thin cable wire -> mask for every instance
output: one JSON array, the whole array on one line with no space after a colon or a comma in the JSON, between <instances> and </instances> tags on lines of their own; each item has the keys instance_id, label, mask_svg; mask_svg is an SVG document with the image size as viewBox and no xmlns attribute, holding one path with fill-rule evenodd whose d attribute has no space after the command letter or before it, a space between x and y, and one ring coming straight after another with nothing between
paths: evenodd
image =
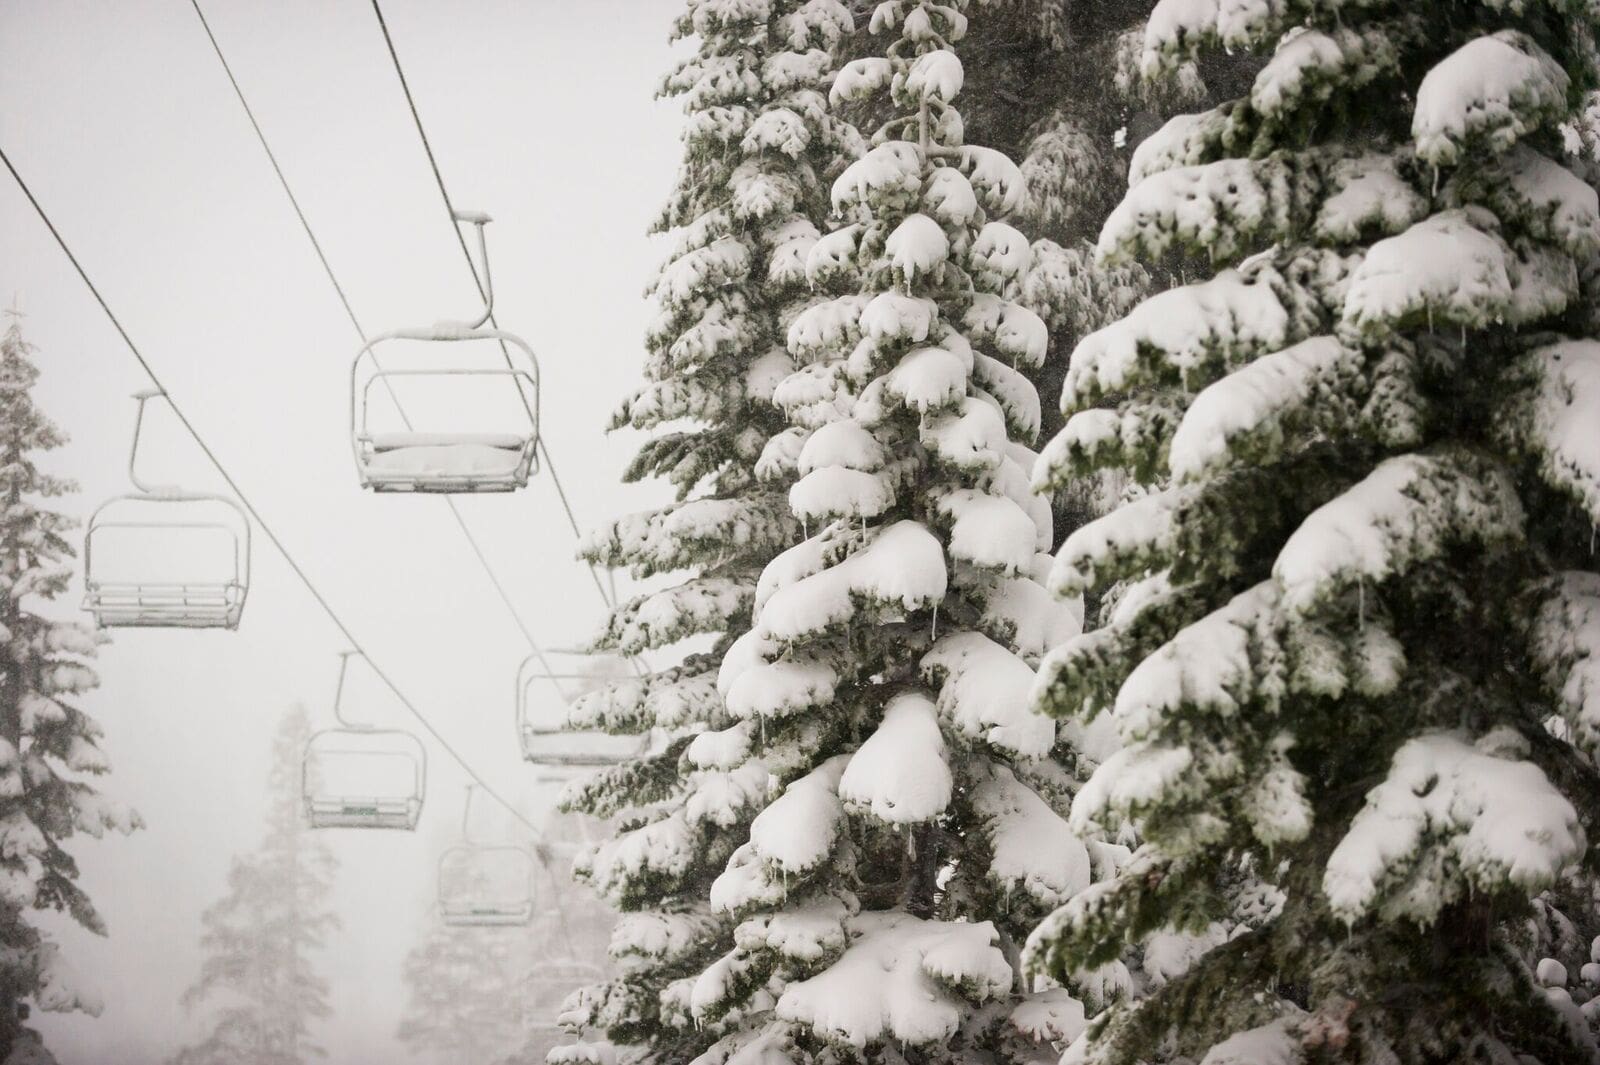
<instances>
[{"instance_id":1,"label":"thin cable wire","mask_svg":"<svg viewBox=\"0 0 1600 1065\"><path fill-rule=\"evenodd\" d=\"M5 151L0 146L0 159L76 272L153 384L165 394L175 415L252 518L352 648L360 652L376 674L446 753L489 795L530 831L543 844L543 833L508 800L489 784L407 696L392 678L368 652L339 614L324 596L195 427L114 313Z\"/></svg>"},{"instance_id":2,"label":"thin cable wire","mask_svg":"<svg viewBox=\"0 0 1600 1065\"><path fill-rule=\"evenodd\" d=\"M361 342L365 345L369 338L293 190L210 25L198 0L191 0L191 5L199 20L245 114L285 194L323 269ZM493 567L454 499L444 495L443 500L507 610L547 674L556 672ZM384 385L403 424L409 430L414 427L390 381L385 377ZM382 369L374 352L372 361ZM560 693L559 684L552 681Z\"/></svg>"},{"instance_id":3,"label":"thin cable wire","mask_svg":"<svg viewBox=\"0 0 1600 1065\"><path fill-rule=\"evenodd\" d=\"M372 0L372 5L396 73L451 224L480 296L487 299L487 292L456 219L456 213L435 154L432 148L379 1ZM582 531L542 434L536 444L575 537L582 538ZM593 563L589 563L589 571L597 589L609 608L615 605L614 599L608 596L606 587ZM501 352L509 367L512 359L501 341ZM499 328L492 312L488 319L490 324ZM527 400L523 395L523 403L527 408Z\"/></svg>"}]
</instances>

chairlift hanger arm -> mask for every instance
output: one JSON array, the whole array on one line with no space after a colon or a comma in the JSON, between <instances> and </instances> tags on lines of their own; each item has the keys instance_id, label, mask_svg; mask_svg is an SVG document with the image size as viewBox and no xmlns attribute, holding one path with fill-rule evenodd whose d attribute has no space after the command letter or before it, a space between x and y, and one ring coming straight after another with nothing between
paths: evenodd
<instances>
[{"instance_id":1,"label":"chairlift hanger arm","mask_svg":"<svg viewBox=\"0 0 1600 1065\"><path fill-rule=\"evenodd\" d=\"M333 703L333 715L340 726L346 729L357 730L364 730L371 729L371 725L360 725L354 724L347 720L343 714L342 699L348 668L349 658L362 652L355 650L347 649L339 652L340 663Z\"/></svg>"},{"instance_id":2,"label":"chairlift hanger arm","mask_svg":"<svg viewBox=\"0 0 1600 1065\"><path fill-rule=\"evenodd\" d=\"M189 498L194 495L175 485L146 484L140 477L137 470L137 455L147 404L150 400L158 398L170 399L162 389L149 388L135 392L132 396L136 401L136 413L133 433L130 443L127 469L130 481L138 492L147 497L165 499L180 499Z\"/></svg>"},{"instance_id":3,"label":"chairlift hanger arm","mask_svg":"<svg viewBox=\"0 0 1600 1065\"><path fill-rule=\"evenodd\" d=\"M489 257L487 252L486 235L486 225L492 220L487 213L470 211L452 210L452 217L458 228L465 223L475 226L478 241L479 255L483 270L482 276L483 284L478 286L484 305L482 312L469 328L476 329L488 322L493 314L493 292Z\"/></svg>"}]
</instances>

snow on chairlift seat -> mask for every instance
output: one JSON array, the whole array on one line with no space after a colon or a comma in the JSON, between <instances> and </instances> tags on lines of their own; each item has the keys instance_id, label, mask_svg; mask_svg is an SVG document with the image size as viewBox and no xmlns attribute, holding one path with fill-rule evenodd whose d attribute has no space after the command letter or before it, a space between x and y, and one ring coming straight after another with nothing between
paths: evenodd
<instances>
[{"instance_id":1,"label":"snow on chairlift seat","mask_svg":"<svg viewBox=\"0 0 1600 1065\"><path fill-rule=\"evenodd\" d=\"M549 777L564 778L582 770L620 764L643 754L649 743L649 735L615 735L596 730L580 730L567 728L567 712L573 700L606 684L634 675L627 662L616 656L588 656L558 650L528 656L519 667L516 683L517 719L524 760L544 769Z\"/></svg>"},{"instance_id":2,"label":"snow on chairlift seat","mask_svg":"<svg viewBox=\"0 0 1600 1065\"><path fill-rule=\"evenodd\" d=\"M538 360L529 345L515 334L485 326L492 314L493 300L484 229L491 218L480 212L456 211L456 222L476 226L485 283L483 312L472 322L446 321L422 328L397 330L366 340L351 363L350 394L350 431L361 486L377 492L469 493L514 491L525 486L536 467L539 427L540 380ZM391 388L396 378L427 378L440 385L445 378L503 378L527 412L528 430L516 433L438 432L380 432L373 429L368 418L372 386L380 382ZM386 342L399 340L436 344L489 341L497 343L506 356L506 366L485 368L440 363L413 369L387 369L378 363L375 349ZM372 368L363 373L363 358L371 354ZM512 357L513 350L520 357L521 366Z\"/></svg>"},{"instance_id":3,"label":"snow on chairlift seat","mask_svg":"<svg viewBox=\"0 0 1600 1065\"><path fill-rule=\"evenodd\" d=\"M316 731L307 741L302 762L302 799L307 823L313 828L415 829L426 794L426 752L419 740L407 731L350 723L342 713L342 696L349 658L359 652L342 652L333 710L337 726Z\"/></svg>"},{"instance_id":4,"label":"snow on chairlift seat","mask_svg":"<svg viewBox=\"0 0 1600 1065\"><path fill-rule=\"evenodd\" d=\"M366 438L373 448L367 469L388 475L428 475L442 477L512 477L522 460L522 454L531 442L527 436L503 433L479 433L455 435L436 433L396 432L373 434Z\"/></svg>"},{"instance_id":5,"label":"snow on chairlift seat","mask_svg":"<svg viewBox=\"0 0 1600 1065\"><path fill-rule=\"evenodd\" d=\"M115 496L99 505L86 524L83 553L85 573L84 608L100 627L237 628L246 599L250 572L251 530L248 516L234 499L213 493L189 491L175 486L145 484L137 474L136 459L147 401L166 396L157 389L134 394L138 404L127 469L135 490ZM195 567L195 576L178 580L167 574L107 573L107 539L130 541L144 538L165 541L184 557L170 559L181 568ZM228 559L227 572L200 573L203 542L224 550Z\"/></svg>"},{"instance_id":6,"label":"snow on chairlift seat","mask_svg":"<svg viewBox=\"0 0 1600 1065\"><path fill-rule=\"evenodd\" d=\"M526 484L531 471L537 440L531 436L503 433L443 433L391 432L369 434L359 437L362 484L377 491L468 492L511 491Z\"/></svg>"}]
</instances>

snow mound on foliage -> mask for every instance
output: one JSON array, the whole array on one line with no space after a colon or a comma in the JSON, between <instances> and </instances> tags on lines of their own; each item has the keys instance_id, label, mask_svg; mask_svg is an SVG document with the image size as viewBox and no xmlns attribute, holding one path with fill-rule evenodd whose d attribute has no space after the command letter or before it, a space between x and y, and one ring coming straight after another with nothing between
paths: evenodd
<instances>
[{"instance_id":1,"label":"snow mound on foliage","mask_svg":"<svg viewBox=\"0 0 1600 1065\"><path fill-rule=\"evenodd\" d=\"M860 913L848 922L853 941L838 961L815 977L791 984L777 1001L776 1012L779 1018L807 1025L828 1040L857 1048L892 1040L903 1044L924 1045L945 1040L955 1034L968 1010L948 987L961 986L966 996L980 1002L1008 992L1014 975L997 943L999 937L992 923L926 921L898 911Z\"/></svg>"},{"instance_id":2,"label":"snow mound on foliage","mask_svg":"<svg viewBox=\"0 0 1600 1065\"><path fill-rule=\"evenodd\" d=\"M1600 574L1569 570L1559 575L1549 596L1539 606L1533 624L1531 651L1548 687L1560 693L1565 717L1577 745L1591 753L1600 749Z\"/></svg>"},{"instance_id":3,"label":"snow mound on foliage","mask_svg":"<svg viewBox=\"0 0 1600 1065\"><path fill-rule=\"evenodd\" d=\"M837 837L844 813L837 791L840 779L850 758L845 754L827 760L810 773L792 783L755 818L750 827L750 846L763 861L787 874L802 874L814 868L827 858Z\"/></svg>"},{"instance_id":4,"label":"snow mound on foliage","mask_svg":"<svg viewBox=\"0 0 1600 1065\"><path fill-rule=\"evenodd\" d=\"M1021 782L1009 768L993 764L988 777L972 790L971 801L991 850L989 878L1008 892L1019 890L1043 906L1055 908L1091 883L1091 863L1087 849L1059 815L1031 788Z\"/></svg>"},{"instance_id":5,"label":"snow mound on foliage","mask_svg":"<svg viewBox=\"0 0 1600 1065\"><path fill-rule=\"evenodd\" d=\"M1525 35L1516 31L1503 31L1471 41L1431 68L1418 89L1411 130L1419 157L1436 165L1452 165L1469 140L1485 140L1492 151L1500 152L1536 129L1550 116L1559 116L1565 109L1569 78L1560 65Z\"/></svg>"},{"instance_id":6,"label":"snow mound on foliage","mask_svg":"<svg viewBox=\"0 0 1600 1065\"><path fill-rule=\"evenodd\" d=\"M1400 234L1375 243L1351 276L1344 306L1342 326L1359 334L1381 336L1419 317L1476 328L1502 315L1512 300L1512 280L1508 264L1513 255L1499 236L1485 229L1493 226L1493 217L1478 209L1441 211Z\"/></svg>"},{"instance_id":7,"label":"snow mound on foliage","mask_svg":"<svg viewBox=\"0 0 1600 1065\"><path fill-rule=\"evenodd\" d=\"M943 813L951 800L953 781L933 702L918 692L900 692L890 699L877 728L851 757L839 784L839 795L848 808L866 812L881 821L895 825L927 822Z\"/></svg>"},{"instance_id":8,"label":"snow mound on foliage","mask_svg":"<svg viewBox=\"0 0 1600 1065\"><path fill-rule=\"evenodd\" d=\"M1299 1017L1291 1016L1282 1018L1265 1025L1237 1033L1210 1048L1201 1060L1200 1065L1299 1065L1303 1060L1301 1039L1298 1030Z\"/></svg>"},{"instance_id":9,"label":"snow mound on foliage","mask_svg":"<svg viewBox=\"0 0 1600 1065\"><path fill-rule=\"evenodd\" d=\"M1027 760L1047 754L1055 739L1055 721L1033 710L1029 698L1035 676L1026 662L979 632L965 631L940 638L920 661L924 675L941 682L937 702L941 714L961 731Z\"/></svg>"},{"instance_id":10,"label":"snow mound on foliage","mask_svg":"<svg viewBox=\"0 0 1600 1065\"><path fill-rule=\"evenodd\" d=\"M1429 733L1410 740L1396 752L1386 780L1368 793L1366 805L1328 859L1322 887L1335 917L1353 923L1381 904L1385 910L1421 923L1430 923L1443 907L1467 891L1493 892L1509 886L1531 895L1548 887L1585 852L1585 837L1575 809L1537 766L1518 757L1527 751L1526 741L1505 728L1471 742L1456 733Z\"/></svg>"},{"instance_id":11,"label":"snow mound on foliage","mask_svg":"<svg viewBox=\"0 0 1600 1065\"><path fill-rule=\"evenodd\" d=\"M838 563L777 590L768 598L757 619L757 631L765 640L793 641L844 623L854 614L857 602L906 611L922 609L943 599L947 582L944 552L938 540L916 521L900 521L878 532L869 544Z\"/></svg>"}]
</instances>

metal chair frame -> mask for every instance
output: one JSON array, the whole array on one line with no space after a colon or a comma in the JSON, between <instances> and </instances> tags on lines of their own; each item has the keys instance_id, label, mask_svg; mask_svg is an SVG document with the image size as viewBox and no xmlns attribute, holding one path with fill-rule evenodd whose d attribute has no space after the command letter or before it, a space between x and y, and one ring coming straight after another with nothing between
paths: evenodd
<instances>
[{"instance_id":1,"label":"metal chair frame","mask_svg":"<svg viewBox=\"0 0 1600 1065\"><path fill-rule=\"evenodd\" d=\"M340 653L340 666L332 710L338 726L316 730L307 741L302 760L302 799L308 825L313 828L360 828L413 830L417 825L426 794L427 757L425 748L409 731L393 728L378 728L368 724L349 721L343 714L342 697L349 659L360 652L344 651ZM408 796L316 794L311 785L311 767L314 757L334 755L346 758L404 759L412 769L413 788ZM391 752L337 746L338 737L395 737L405 741Z\"/></svg>"},{"instance_id":2,"label":"metal chair frame","mask_svg":"<svg viewBox=\"0 0 1600 1065\"><path fill-rule=\"evenodd\" d=\"M548 988L567 993L580 986L602 982L607 975L604 969L596 964L567 959L537 960L525 984L528 993L523 997L530 1008L537 1010L538 1006L536 991L541 988ZM523 1020L525 1028L531 1032L552 1033L563 1031L551 1015L541 1010L530 1016L525 1014Z\"/></svg>"},{"instance_id":3,"label":"metal chair frame","mask_svg":"<svg viewBox=\"0 0 1600 1065\"><path fill-rule=\"evenodd\" d=\"M510 844L485 844L472 841L470 833L470 811L476 784L468 784L462 819L461 842L443 850L438 861L437 898L440 920L447 926L507 926L528 924L533 917L536 898L534 883L536 860L526 849ZM443 888L446 870L452 859L463 858L470 861L489 854L509 854L517 854L526 870L524 896L513 905L500 904L490 900L468 900L464 903L453 903L446 899Z\"/></svg>"},{"instance_id":4,"label":"metal chair frame","mask_svg":"<svg viewBox=\"0 0 1600 1065\"><path fill-rule=\"evenodd\" d=\"M635 747L618 755L599 751L540 751L538 741L548 737L574 737L591 736L610 741L620 738L597 730L572 730L557 726L542 725L532 721L529 690L536 681L550 681L564 703L570 703L572 698L562 686L562 681L592 681L602 678L576 673L558 673L549 669L544 656L533 652L520 663L515 680L516 719L524 761L557 772L599 768L621 764L644 753L649 743L649 734L641 734Z\"/></svg>"},{"instance_id":5,"label":"metal chair frame","mask_svg":"<svg viewBox=\"0 0 1600 1065\"><path fill-rule=\"evenodd\" d=\"M472 224L476 229L483 270L485 305L474 321L444 321L427 328L400 329L376 336L362 345L351 364L349 426L354 456L362 487L378 492L467 493L512 491L526 486L531 475L537 472L540 414L540 368L535 352L521 337L497 328L484 328L493 311L493 291L484 228L490 220L486 214L456 211L456 224ZM509 471L497 473L462 473L391 470L373 466L380 449L370 425L370 395L373 384L403 377L470 377L507 377L517 389L528 413L530 425L517 450L517 461ZM527 367L477 368L447 366L421 369L384 369L374 361L374 368L362 378L362 360L379 345L393 339L445 343L490 340L516 348L526 359ZM464 433L417 434L437 438L434 447L470 446L476 434Z\"/></svg>"},{"instance_id":6,"label":"metal chair frame","mask_svg":"<svg viewBox=\"0 0 1600 1065\"><path fill-rule=\"evenodd\" d=\"M134 393L137 408L127 467L134 491L116 495L101 503L91 514L84 535L85 596L82 609L92 614L98 627L237 628L249 587L251 554L251 524L247 514L235 499L217 493L190 491L174 485L148 484L138 476L136 459L147 402L167 395L157 388ZM150 530L203 529L226 533L232 542L232 574L226 579L185 582L108 580L95 576L94 549L96 534L108 529L141 529ZM126 502L179 505L219 504L231 510L238 521L206 520L106 519L106 511Z\"/></svg>"}]
</instances>

